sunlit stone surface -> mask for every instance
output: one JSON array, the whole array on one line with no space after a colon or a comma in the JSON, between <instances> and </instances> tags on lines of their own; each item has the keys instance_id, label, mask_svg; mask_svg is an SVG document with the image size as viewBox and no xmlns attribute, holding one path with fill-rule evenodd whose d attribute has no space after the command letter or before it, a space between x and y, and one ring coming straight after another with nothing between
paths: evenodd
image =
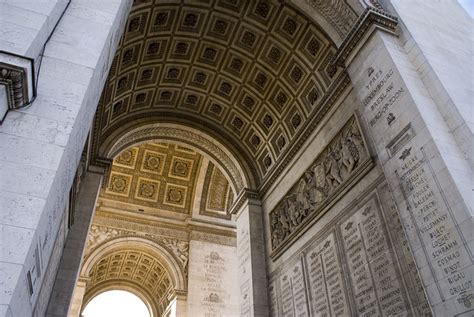
<instances>
[{"instance_id":1,"label":"sunlit stone surface","mask_svg":"<svg viewBox=\"0 0 474 317\"><path fill-rule=\"evenodd\" d=\"M473 157L472 18L457 2L304 0L281 1L217 0L202 1L60 0L29 1L9 0L0 3L0 194L0 316L78 316L107 290L127 291L140 299L150 316L470 316L474 314Z\"/></svg>"}]
</instances>

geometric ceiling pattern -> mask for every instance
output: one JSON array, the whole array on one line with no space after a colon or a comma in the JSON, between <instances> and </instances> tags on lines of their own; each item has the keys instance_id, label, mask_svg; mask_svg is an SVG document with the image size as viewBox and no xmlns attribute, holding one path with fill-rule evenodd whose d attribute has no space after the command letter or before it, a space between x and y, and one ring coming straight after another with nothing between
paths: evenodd
<instances>
[{"instance_id":1,"label":"geometric ceiling pattern","mask_svg":"<svg viewBox=\"0 0 474 317\"><path fill-rule=\"evenodd\" d=\"M120 284L120 281L128 281L134 284L139 288L146 291L153 300L159 312L159 316L166 309L169 303L168 295L173 288L172 282L166 270L157 259L144 252L137 250L118 250L102 256L92 268L89 275L90 279L87 286L88 290L107 282L116 281Z\"/></svg>"},{"instance_id":2,"label":"geometric ceiling pattern","mask_svg":"<svg viewBox=\"0 0 474 317\"><path fill-rule=\"evenodd\" d=\"M107 186L101 190L99 198L103 204L106 200L108 206L115 205L120 202L122 207L126 204L126 209L130 211L137 211L141 214L160 216L162 211L191 215L195 200L199 201L199 213L203 215L226 219L232 218L229 213L234 197L233 189L225 175L213 163L208 162L207 166L202 164L203 158L200 154L188 148L176 144L166 143L146 143L124 150L113 160ZM203 179L198 178L201 173Z\"/></svg>"},{"instance_id":3,"label":"geometric ceiling pattern","mask_svg":"<svg viewBox=\"0 0 474 317\"><path fill-rule=\"evenodd\" d=\"M116 201L138 206L145 206L150 208L143 208L144 213L151 213L155 210L163 210L181 213L189 214L192 206L197 175L201 161L201 155L190 149L177 145L162 143L149 143L126 149L113 160L108 186L101 191L100 198Z\"/></svg>"},{"instance_id":4,"label":"geometric ceiling pattern","mask_svg":"<svg viewBox=\"0 0 474 317\"><path fill-rule=\"evenodd\" d=\"M311 114L317 111L324 94L336 77L337 69L328 63L335 52L335 47L326 35L313 23L282 1L226 0L176 1L150 1L135 1L110 71L99 106L95 130L98 144L118 128L136 119L153 116L179 119L191 123L196 122L233 144L253 162L257 179L263 179L291 142Z\"/></svg>"}]
</instances>

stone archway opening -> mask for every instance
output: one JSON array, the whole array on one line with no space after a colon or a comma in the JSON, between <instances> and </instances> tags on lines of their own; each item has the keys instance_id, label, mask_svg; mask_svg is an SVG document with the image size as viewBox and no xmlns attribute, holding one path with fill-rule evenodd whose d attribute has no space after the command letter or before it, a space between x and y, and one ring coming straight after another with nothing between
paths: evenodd
<instances>
[{"instance_id":1,"label":"stone archway opening","mask_svg":"<svg viewBox=\"0 0 474 317\"><path fill-rule=\"evenodd\" d=\"M147 304L138 296L129 291L119 290L110 290L95 296L87 305L82 312L82 316L87 317L98 317L108 315L119 317L133 316L140 317L153 317L150 312Z\"/></svg>"}]
</instances>

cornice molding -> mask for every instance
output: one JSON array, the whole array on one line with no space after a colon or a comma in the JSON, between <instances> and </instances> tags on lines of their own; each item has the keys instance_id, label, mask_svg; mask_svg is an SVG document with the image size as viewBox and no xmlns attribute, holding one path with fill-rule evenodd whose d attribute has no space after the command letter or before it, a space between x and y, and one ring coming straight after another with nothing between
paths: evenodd
<instances>
[{"instance_id":1,"label":"cornice molding","mask_svg":"<svg viewBox=\"0 0 474 317\"><path fill-rule=\"evenodd\" d=\"M397 32L398 18L382 10L372 7L368 7L358 19L352 29L347 36L331 61L331 63L342 67L347 67L349 57L353 54L357 47L361 45L364 39L368 38L368 35L377 29L381 30L394 35L398 35Z\"/></svg>"},{"instance_id":2,"label":"cornice molding","mask_svg":"<svg viewBox=\"0 0 474 317\"><path fill-rule=\"evenodd\" d=\"M27 106L36 98L36 92L34 68L34 59L27 57L18 55L11 52L0 50L0 85L5 86L6 96L6 107L0 103L2 110L0 110L0 124L1 124L8 110L19 109Z\"/></svg>"},{"instance_id":3,"label":"cornice molding","mask_svg":"<svg viewBox=\"0 0 474 317\"><path fill-rule=\"evenodd\" d=\"M259 191L250 189L248 188L243 188L240 192L230 210L230 214L235 215L237 215L244 204L251 199L258 200L262 199L261 198Z\"/></svg>"}]
</instances>

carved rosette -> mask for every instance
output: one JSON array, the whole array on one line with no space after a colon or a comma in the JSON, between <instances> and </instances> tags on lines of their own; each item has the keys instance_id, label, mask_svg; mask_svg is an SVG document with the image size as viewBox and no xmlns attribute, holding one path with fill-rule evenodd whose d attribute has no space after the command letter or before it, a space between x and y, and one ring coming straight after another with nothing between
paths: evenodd
<instances>
[{"instance_id":1,"label":"carved rosette","mask_svg":"<svg viewBox=\"0 0 474 317\"><path fill-rule=\"evenodd\" d=\"M324 211L347 191L357 178L373 164L360 128L354 115L331 141L325 149L318 155L316 159L270 214L270 226L272 257L278 256L298 234L315 218L322 215Z\"/></svg>"}]
</instances>

